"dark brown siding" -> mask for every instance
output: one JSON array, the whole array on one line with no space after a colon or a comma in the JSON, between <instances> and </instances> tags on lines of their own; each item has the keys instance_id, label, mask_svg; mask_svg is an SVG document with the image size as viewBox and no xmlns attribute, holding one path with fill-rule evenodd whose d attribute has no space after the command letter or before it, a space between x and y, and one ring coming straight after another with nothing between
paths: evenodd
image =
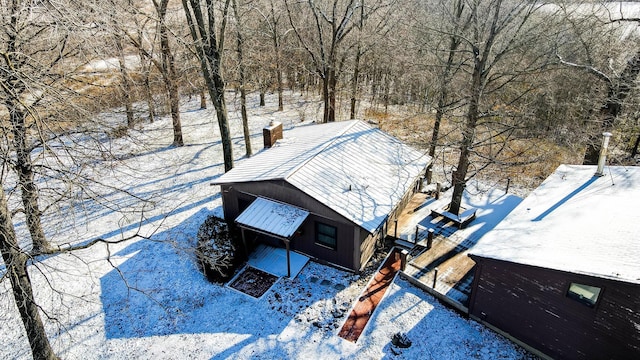
<instances>
[{"instance_id":1,"label":"dark brown siding","mask_svg":"<svg viewBox=\"0 0 640 360\"><path fill-rule=\"evenodd\" d=\"M231 223L240 213L240 206L243 201L252 201L256 196L260 196L290 204L312 212L300 229L301 234L294 236L291 242L291 249L356 271L360 270L360 245L368 234L350 221L284 181L265 181L261 182L223 185L221 186L225 219ZM320 222L337 227L337 249L331 249L315 243L315 222ZM269 242L274 246L277 242Z\"/></svg>"},{"instance_id":2,"label":"dark brown siding","mask_svg":"<svg viewBox=\"0 0 640 360\"><path fill-rule=\"evenodd\" d=\"M640 359L640 285L575 274L472 256L477 263L469 313L493 325L546 354L556 359ZM572 282L598 287L602 289L598 302L593 309L566 296L568 288Z\"/></svg>"}]
</instances>

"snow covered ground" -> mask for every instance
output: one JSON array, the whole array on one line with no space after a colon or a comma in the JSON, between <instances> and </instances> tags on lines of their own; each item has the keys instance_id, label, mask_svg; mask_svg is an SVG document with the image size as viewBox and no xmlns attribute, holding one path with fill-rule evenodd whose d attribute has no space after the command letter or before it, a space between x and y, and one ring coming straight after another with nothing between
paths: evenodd
<instances>
[{"instance_id":1,"label":"snow covered ground","mask_svg":"<svg viewBox=\"0 0 640 360\"><path fill-rule=\"evenodd\" d=\"M200 110L198 99L182 103L182 123L186 146L173 149L170 117L163 117L152 124L141 124L126 137L100 143L118 155L118 161L84 160L80 167L97 183L86 181L86 188L75 198L55 206L43 219L48 237L58 243L81 243L98 237L113 241L137 233L145 237L107 246L103 244L84 250L40 259L29 268L37 299L45 314L44 319L51 342L57 354L66 359L200 359L221 358L373 359L384 358L457 359L519 359L532 357L495 333L446 309L433 298L403 280L396 279L357 343L353 344L338 337L337 332L366 283L356 275L312 262L308 263L295 279L280 279L266 295L257 300L229 288L208 283L195 265L193 251L199 226L209 214L222 215L219 188L210 186L211 181L223 173L222 151L213 109ZM267 107L259 108L254 97L249 109L254 152L262 148L261 129L272 120L282 121L288 128L304 119L308 122L316 118L322 104L289 94L284 112L276 112L275 96L268 97ZM0 287L0 359L23 359L31 357L29 347L11 295L9 281L3 280ZM236 159L241 159L244 151L239 114L230 98L230 117ZM407 349L392 349L391 336L399 331L406 332L413 345ZM72 153L60 153L58 161L68 161L75 152L91 152L92 145L77 137ZM103 121L126 123L123 114L101 114ZM23 218L16 217L18 237L28 239ZM62 185L51 180L47 185L53 187ZM86 200L87 193L95 195L95 200ZM19 202L14 193L9 200Z\"/></svg>"}]
</instances>

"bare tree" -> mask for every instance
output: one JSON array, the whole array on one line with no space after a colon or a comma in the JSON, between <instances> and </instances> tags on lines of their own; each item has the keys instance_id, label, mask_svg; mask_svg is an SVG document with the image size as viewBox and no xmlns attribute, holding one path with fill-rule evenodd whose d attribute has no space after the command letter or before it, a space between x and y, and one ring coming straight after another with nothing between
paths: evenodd
<instances>
[{"instance_id":1,"label":"bare tree","mask_svg":"<svg viewBox=\"0 0 640 360\"><path fill-rule=\"evenodd\" d=\"M283 91L284 87L283 72L282 42L288 31L281 31L282 16L281 9L274 4L274 0L268 0L267 9L263 8L258 5L253 8L257 11L262 19L262 24L266 25L266 30L264 32L269 39L273 47L273 64L276 77L276 85L278 96L278 111L282 111L284 106L283 101Z\"/></svg>"},{"instance_id":2,"label":"bare tree","mask_svg":"<svg viewBox=\"0 0 640 360\"><path fill-rule=\"evenodd\" d=\"M127 119L127 127L131 128L134 124L134 115L133 110L132 91L133 91L130 77L128 73L123 45L122 40L122 34L114 34L114 40L116 45L116 49L118 53L118 57L119 67L121 75L124 94L125 107L125 111Z\"/></svg>"},{"instance_id":3,"label":"bare tree","mask_svg":"<svg viewBox=\"0 0 640 360\"><path fill-rule=\"evenodd\" d=\"M355 0L307 1L305 6L303 2L293 3L288 0L285 3L290 24L298 39L312 60L317 74L322 80L322 94L324 103L323 122L333 122L336 118L336 88L338 83L340 50L343 42L360 23L359 17L363 20L384 9L388 8L395 2L380 2L364 7L363 3ZM311 19L313 29L310 34L303 33L304 26Z\"/></svg>"},{"instance_id":4,"label":"bare tree","mask_svg":"<svg viewBox=\"0 0 640 360\"><path fill-rule=\"evenodd\" d=\"M203 75L216 112L223 148L223 155L226 171L233 169L233 157L231 137L229 126L225 98L224 100L225 86L222 70L222 62L224 46L224 39L230 0L225 0L221 13L217 13L215 0L205 0L204 4L199 0L181 0L185 11L187 21L197 54L200 61ZM216 25L217 21L221 22L219 27Z\"/></svg>"},{"instance_id":5,"label":"bare tree","mask_svg":"<svg viewBox=\"0 0 640 360\"><path fill-rule=\"evenodd\" d=\"M39 308L35 301L27 267L29 256L21 250L18 244L13 225L10 212L7 203L4 190L0 190L0 250L6 269L6 274L12 286L14 299L24 325L34 359L58 359L51 347L46 334L42 320L39 313Z\"/></svg>"},{"instance_id":6,"label":"bare tree","mask_svg":"<svg viewBox=\"0 0 640 360\"><path fill-rule=\"evenodd\" d=\"M451 21L443 24L445 26L440 32L445 43L449 42L444 53L444 58L439 55L443 52L437 47L434 51L437 63L435 64L437 75L435 114L434 125L429 146L428 154L433 159L435 156L440 134L440 129L444 116L454 104L458 103L459 99L450 99L450 93L452 89L451 82L462 66L458 54L462 39L461 35L465 33L472 22L462 17L466 6L466 2L462 0L457 0L453 2L451 9L446 8L450 3L446 1L440 4L442 12L448 14ZM428 165L427 172L427 182L432 182L433 162Z\"/></svg>"},{"instance_id":7,"label":"bare tree","mask_svg":"<svg viewBox=\"0 0 640 360\"><path fill-rule=\"evenodd\" d=\"M55 8L51 9L28 2L17 0L11 0L1 7L2 29L0 39L0 101L8 112L15 159L13 167L18 174L24 212L33 244L33 252L37 253L48 250L49 246L41 224L41 211L39 203L39 192L36 184L34 167L31 155L36 137L40 137L45 126L42 118L50 115L51 111L39 111L38 109L48 105L52 95L64 92L57 87L62 74L57 73L57 66L77 50L70 40L70 35L60 25Z\"/></svg>"},{"instance_id":8,"label":"bare tree","mask_svg":"<svg viewBox=\"0 0 640 360\"><path fill-rule=\"evenodd\" d=\"M233 0L233 9L235 18L237 22L236 27L237 53L238 61L239 83L240 90L241 112L245 145L246 155L249 158L252 154L248 122L248 118L246 104L246 68L243 57L244 38L242 31L242 22L238 8L237 0Z\"/></svg>"},{"instance_id":9,"label":"bare tree","mask_svg":"<svg viewBox=\"0 0 640 360\"><path fill-rule=\"evenodd\" d=\"M604 42L612 40L604 36L600 36L595 39L588 39L584 33L596 30L600 33L619 34L618 38L627 39L634 35L624 35L628 27L635 28L640 22L640 18L626 15L622 3L601 3L589 8L580 7L581 11L574 11L572 7L563 6L564 15L571 26L571 30L580 41L582 54L581 59L571 61L566 59L560 52L556 55L561 64L571 68L583 71L592 76L605 86L605 98L595 113L600 131L589 134L583 164L594 165L598 163L601 143L600 132L608 132L613 130L619 117L623 113L625 102L636 86L640 71L640 48L636 46L629 48L622 46L616 47L622 59L622 66L616 66L610 52L598 58L595 49L602 47ZM590 25L585 30L580 22ZM617 28L614 26L623 24Z\"/></svg>"},{"instance_id":10,"label":"bare tree","mask_svg":"<svg viewBox=\"0 0 640 360\"><path fill-rule=\"evenodd\" d=\"M170 110L172 118L174 138L173 143L174 146L184 146L180 116L179 103L179 92L177 82L177 75L175 65L174 57L169 44L169 32L166 22L167 8L169 0L152 0L158 16L158 22L162 60L161 66L163 77L169 96Z\"/></svg>"},{"instance_id":11,"label":"bare tree","mask_svg":"<svg viewBox=\"0 0 640 360\"><path fill-rule=\"evenodd\" d=\"M542 35L534 31L536 27L532 23L541 19L534 16L541 6L537 3L516 3L499 0L482 1L482 0L471 1L461 16L456 14L457 19L465 19L471 23L463 26L468 32L455 34L455 39L462 40L461 49L464 53L465 70L464 74L468 82L468 91L464 96L465 112L458 161L452 176L453 193L448 212L456 214L460 212L463 192L466 184L472 155L485 156L485 160L491 161L494 155L482 155L475 148L492 144L496 141L504 142L514 130L514 124L506 123L508 111L501 114L496 109L514 107L519 99L532 90L532 85L509 93L504 90L527 74L534 73L541 70L546 62L545 58L530 54ZM496 127L503 129L493 130L484 138L479 138L477 132L480 125L487 128ZM505 67L505 62L516 49L517 53ZM505 146L497 146L497 152L503 150Z\"/></svg>"}]
</instances>

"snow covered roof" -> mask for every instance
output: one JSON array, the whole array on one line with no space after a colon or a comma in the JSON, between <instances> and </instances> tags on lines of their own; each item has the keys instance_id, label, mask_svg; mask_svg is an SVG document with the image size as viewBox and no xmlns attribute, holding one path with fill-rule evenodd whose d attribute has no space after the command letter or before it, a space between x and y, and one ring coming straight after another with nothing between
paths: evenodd
<instances>
[{"instance_id":1,"label":"snow covered roof","mask_svg":"<svg viewBox=\"0 0 640 360\"><path fill-rule=\"evenodd\" d=\"M305 220L309 214L309 212L293 206L258 197L235 219L236 223L242 226L271 234L281 238L290 238Z\"/></svg>"},{"instance_id":2,"label":"snow covered roof","mask_svg":"<svg viewBox=\"0 0 640 360\"><path fill-rule=\"evenodd\" d=\"M371 233L376 230L431 160L428 156L378 129L358 120L315 125L299 126L285 131L283 139L278 141L272 148L264 150L252 157L239 162L235 168L218 178L215 184L223 184L272 180L282 180L286 181Z\"/></svg>"},{"instance_id":3,"label":"snow covered roof","mask_svg":"<svg viewBox=\"0 0 640 360\"><path fill-rule=\"evenodd\" d=\"M640 167L607 167L603 177L594 176L596 166L562 165L551 175L470 251L472 255L599 277L620 280L633 283L640 283L640 212L637 207L640 202Z\"/></svg>"}]
</instances>

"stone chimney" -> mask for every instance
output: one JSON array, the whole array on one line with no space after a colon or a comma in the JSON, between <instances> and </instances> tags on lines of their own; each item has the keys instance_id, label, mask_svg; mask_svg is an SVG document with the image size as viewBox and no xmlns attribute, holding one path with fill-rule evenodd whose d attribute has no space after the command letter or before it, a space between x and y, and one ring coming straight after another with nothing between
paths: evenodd
<instances>
[{"instance_id":1,"label":"stone chimney","mask_svg":"<svg viewBox=\"0 0 640 360\"><path fill-rule=\"evenodd\" d=\"M271 121L269 125L263 128L263 132L264 148L269 148L275 145L276 141L283 138L283 125L279 122Z\"/></svg>"},{"instance_id":2,"label":"stone chimney","mask_svg":"<svg viewBox=\"0 0 640 360\"><path fill-rule=\"evenodd\" d=\"M611 133L607 132L606 132L601 135L603 135L603 139L602 146L601 146L599 159L596 173L594 174L597 176L603 176L604 166L605 166L608 149L609 140L612 135Z\"/></svg>"}]
</instances>

